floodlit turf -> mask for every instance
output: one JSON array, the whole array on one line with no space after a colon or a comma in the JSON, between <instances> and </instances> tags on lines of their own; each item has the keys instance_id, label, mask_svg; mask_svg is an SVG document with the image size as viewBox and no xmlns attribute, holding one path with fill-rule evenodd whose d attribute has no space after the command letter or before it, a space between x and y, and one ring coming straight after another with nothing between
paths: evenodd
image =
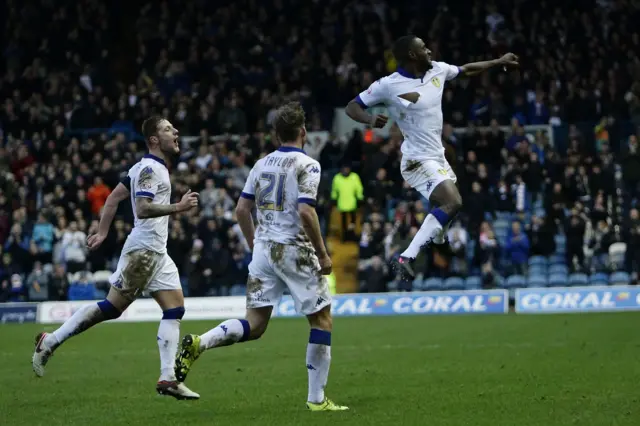
<instances>
[{"instance_id":1,"label":"floodlit turf","mask_svg":"<svg viewBox=\"0 0 640 426\"><path fill-rule=\"evenodd\" d=\"M307 375L304 358L308 331L305 320L283 319L273 321L263 340L209 351L198 361L186 383L202 395L201 401L179 401L156 395L154 387L159 372L155 323L102 325L65 343L51 360L45 378L35 379L30 364L34 336L42 325L0 325L0 425L109 425L252 425L351 425L488 425L495 426L640 425L639 397L640 391L640 312L582 315L350 318L337 318L334 325L333 356L328 395L352 411L339 413L312 413L306 411ZM183 322L183 332L204 332L216 322Z\"/></svg>"}]
</instances>

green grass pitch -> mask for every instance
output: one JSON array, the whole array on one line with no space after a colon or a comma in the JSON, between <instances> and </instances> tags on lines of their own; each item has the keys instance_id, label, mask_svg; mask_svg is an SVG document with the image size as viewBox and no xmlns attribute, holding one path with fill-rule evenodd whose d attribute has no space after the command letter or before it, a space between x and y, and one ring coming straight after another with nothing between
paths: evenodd
<instances>
[{"instance_id":1,"label":"green grass pitch","mask_svg":"<svg viewBox=\"0 0 640 426\"><path fill-rule=\"evenodd\" d=\"M12 426L187 425L249 425L253 426L314 425L364 425L495 426L640 425L640 313L520 316L425 316L361 318L335 318L331 370L327 395L338 402L351 406L351 411L339 413L306 412L307 374L304 361L308 331L307 322L301 319L275 319L262 340L209 351L200 358L186 383L203 397L198 401L179 401L155 395L155 383L159 374L155 323L102 325L68 341L50 361L45 378L35 379L30 364L34 336L43 325L0 325L0 425ZM217 322L183 322L182 332L203 333Z\"/></svg>"}]
</instances>

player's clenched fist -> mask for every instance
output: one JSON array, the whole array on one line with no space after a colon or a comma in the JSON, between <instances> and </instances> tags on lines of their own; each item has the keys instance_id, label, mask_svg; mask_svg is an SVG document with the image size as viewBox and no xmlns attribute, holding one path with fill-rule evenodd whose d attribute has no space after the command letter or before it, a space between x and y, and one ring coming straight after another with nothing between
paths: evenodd
<instances>
[{"instance_id":1,"label":"player's clenched fist","mask_svg":"<svg viewBox=\"0 0 640 426\"><path fill-rule=\"evenodd\" d=\"M386 124L388 120L388 117L384 115L378 114L374 116L373 115L371 122L371 126L374 128L383 128Z\"/></svg>"},{"instance_id":2,"label":"player's clenched fist","mask_svg":"<svg viewBox=\"0 0 640 426\"><path fill-rule=\"evenodd\" d=\"M320 260L319 261L322 275L330 275L332 271L332 262L329 256L328 255L318 259Z\"/></svg>"},{"instance_id":3,"label":"player's clenched fist","mask_svg":"<svg viewBox=\"0 0 640 426\"><path fill-rule=\"evenodd\" d=\"M106 237L107 236L102 234L98 233L96 234L90 235L87 240L87 246L91 251L95 250L100 247L100 246L104 241Z\"/></svg>"},{"instance_id":4,"label":"player's clenched fist","mask_svg":"<svg viewBox=\"0 0 640 426\"><path fill-rule=\"evenodd\" d=\"M185 211L189 210L194 207L198 206L199 195L197 192L193 192L189 189L183 196L179 204L180 208L180 211Z\"/></svg>"},{"instance_id":5,"label":"player's clenched fist","mask_svg":"<svg viewBox=\"0 0 640 426\"><path fill-rule=\"evenodd\" d=\"M504 55L499 59L501 65L510 66L518 66L519 64L519 60L518 56L512 53L508 53Z\"/></svg>"}]
</instances>

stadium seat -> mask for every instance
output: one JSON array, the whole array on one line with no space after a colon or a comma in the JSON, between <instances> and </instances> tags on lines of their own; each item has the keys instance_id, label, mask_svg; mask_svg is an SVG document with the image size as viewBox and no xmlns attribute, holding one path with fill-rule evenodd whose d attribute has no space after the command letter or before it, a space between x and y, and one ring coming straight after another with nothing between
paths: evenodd
<instances>
[{"instance_id":1,"label":"stadium seat","mask_svg":"<svg viewBox=\"0 0 640 426\"><path fill-rule=\"evenodd\" d=\"M566 287L568 282L568 278L567 274L557 273L550 275L548 281L548 286L553 287Z\"/></svg>"},{"instance_id":2,"label":"stadium seat","mask_svg":"<svg viewBox=\"0 0 640 426\"><path fill-rule=\"evenodd\" d=\"M569 270L567 266L563 264L553 264L549 269L549 274L551 275L560 274L564 275L568 275Z\"/></svg>"},{"instance_id":3,"label":"stadium seat","mask_svg":"<svg viewBox=\"0 0 640 426\"><path fill-rule=\"evenodd\" d=\"M556 245L561 245L565 246L566 244L566 236L562 234L556 234L554 238Z\"/></svg>"},{"instance_id":4,"label":"stadium seat","mask_svg":"<svg viewBox=\"0 0 640 426\"><path fill-rule=\"evenodd\" d=\"M547 259L543 256L532 256L529 260L528 262L530 267L539 267L541 266L546 268L546 267L548 263Z\"/></svg>"},{"instance_id":5,"label":"stadium seat","mask_svg":"<svg viewBox=\"0 0 640 426\"><path fill-rule=\"evenodd\" d=\"M569 278L568 282L569 286L587 286L589 283L589 279L587 275L583 273L574 273L569 276Z\"/></svg>"},{"instance_id":6,"label":"stadium seat","mask_svg":"<svg viewBox=\"0 0 640 426\"><path fill-rule=\"evenodd\" d=\"M496 232L500 230L508 230L510 227L509 221L505 219L498 219L493 223L493 227Z\"/></svg>"},{"instance_id":7,"label":"stadium seat","mask_svg":"<svg viewBox=\"0 0 640 426\"><path fill-rule=\"evenodd\" d=\"M529 276L527 280L527 287L531 288L535 288L546 287L547 285L547 280L546 276L539 275L535 275L533 276Z\"/></svg>"},{"instance_id":8,"label":"stadium seat","mask_svg":"<svg viewBox=\"0 0 640 426\"><path fill-rule=\"evenodd\" d=\"M444 289L447 290L464 290L465 286L464 281L462 278L456 277L451 277L447 279L446 279L444 283Z\"/></svg>"},{"instance_id":9,"label":"stadium seat","mask_svg":"<svg viewBox=\"0 0 640 426\"><path fill-rule=\"evenodd\" d=\"M442 290L443 286L443 282L442 279L438 278L430 278L426 280L425 279L424 286L425 290L433 291L434 290Z\"/></svg>"},{"instance_id":10,"label":"stadium seat","mask_svg":"<svg viewBox=\"0 0 640 426\"><path fill-rule=\"evenodd\" d=\"M538 265L534 266L530 266L528 270L528 274L529 276L542 275L546 275L548 270L547 270L546 266Z\"/></svg>"},{"instance_id":11,"label":"stadium seat","mask_svg":"<svg viewBox=\"0 0 640 426\"><path fill-rule=\"evenodd\" d=\"M104 270L94 272L93 276L93 280L95 283L97 289L103 289L108 290L110 287L109 279L112 274L110 271ZM100 296L97 297L100 298Z\"/></svg>"},{"instance_id":12,"label":"stadium seat","mask_svg":"<svg viewBox=\"0 0 640 426\"><path fill-rule=\"evenodd\" d=\"M556 254L549 257L549 265L555 265L560 264L564 265L566 260L566 258L564 255Z\"/></svg>"},{"instance_id":13,"label":"stadium seat","mask_svg":"<svg viewBox=\"0 0 640 426\"><path fill-rule=\"evenodd\" d=\"M473 240L468 241L468 243L466 247L466 258L469 263L472 263L473 258L475 254L475 251L476 241L472 239Z\"/></svg>"},{"instance_id":14,"label":"stadium seat","mask_svg":"<svg viewBox=\"0 0 640 426\"><path fill-rule=\"evenodd\" d=\"M469 290L472 290L481 289L482 285L482 281L481 277L477 276L470 276L466 278L465 283L465 288Z\"/></svg>"},{"instance_id":15,"label":"stadium seat","mask_svg":"<svg viewBox=\"0 0 640 426\"><path fill-rule=\"evenodd\" d=\"M504 246L508 236L508 230L504 229L496 229L495 234L496 238L500 243L500 244Z\"/></svg>"},{"instance_id":16,"label":"stadium seat","mask_svg":"<svg viewBox=\"0 0 640 426\"><path fill-rule=\"evenodd\" d=\"M618 242L611 245L608 252L609 258L609 263L614 270L619 270L624 267L625 258L627 247L626 243L622 242Z\"/></svg>"},{"instance_id":17,"label":"stadium seat","mask_svg":"<svg viewBox=\"0 0 640 426\"><path fill-rule=\"evenodd\" d=\"M413 280L412 285L412 290L415 291L421 291L425 290L425 284L424 280L420 278L417 278ZM397 288L397 283L396 286Z\"/></svg>"},{"instance_id":18,"label":"stadium seat","mask_svg":"<svg viewBox=\"0 0 640 426\"><path fill-rule=\"evenodd\" d=\"M609 278L607 274L603 273L594 273L596 274L592 274L589 278L589 284L593 286L599 286L604 285L604 286L608 285L609 281Z\"/></svg>"},{"instance_id":19,"label":"stadium seat","mask_svg":"<svg viewBox=\"0 0 640 426\"><path fill-rule=\"evenodd\" d=\"M525 277L524 277L520 275L510 275L506 280L504 287L508 289L523 288L527 287L526 286L526 282Z\"/></svg>"},{"instance_id":20,"label":"stadium seat","mask_svg":"<svg viewBox=\"0 0 640 426\"><path fill-rule=\"evenodd\" d=\"M243 285L234 285L233 287L232 285L230 292L230 296L244 296L246 293L246 287Z\"/></svg>"},{"instance_id":21,"label":"stadium seat","mask_svg":"<svg viewBox=\"0 0 640 426\"><path fill-rule=\"evenodd\" d=\"M631 281L630 276L627 272L619 271L620 272L615 272L611 274L609 281L610 286L611 285L629 285Z\"/></svg>"}]
</instances>

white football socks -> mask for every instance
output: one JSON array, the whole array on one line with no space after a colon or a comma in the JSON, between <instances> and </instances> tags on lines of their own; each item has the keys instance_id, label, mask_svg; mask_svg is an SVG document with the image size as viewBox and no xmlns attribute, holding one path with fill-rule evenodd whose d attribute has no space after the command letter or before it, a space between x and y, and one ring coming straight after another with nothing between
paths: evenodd
<instances>
[{"instance_id":1,"label":"white football socks","mask_svg":"<svg viewBox=\"0 0 640 426\"><path fill-rule=\"evenodd\" d=\"M317 403L323 402L325 398L324 391L327 384L331 360L331 332L317 329L311 329L306 355L306 360L308 375L308 402Z\"/></svg>"},{"instance_id":2,"label":"white football socks","mask_svg":"<svg viewBox=\"0 0 640 426\"><path fill-rule=\"evenodd\" d=\"M401 255L403 257L413 259L417 257L422 247L434 240L441 234L443 229L436 217L429 213L408 247Z\"/></svg>"},{"instance_id":3,"label":"white football socks","mask_svg":"<svg viewBox=\"0 0 640 426\"><path fill-rule=\"evenodd\" d=\"M249 334L249 323L245 320L230 319L221 323L201 336L200 350L202 350L231 345L237 342L247 341Z\"/></svg>"},{"instance_id":4,"label":"white football socks","mask_svg":"<svg viewBox=\"0 0 640 426\"><path fill-rule=\"evenodd\" d=\"M48 334L44 342L48 346L54 349L65 341L71 337L81 333L93 326L103 321L117 318L121 314L108 300L104 300L96 304L91 304L84 306L79 309L56 330Z\"/></svg>"},{"instance_id":5,"label":"white football socks","mask_svg":"<svg viewBox=\"0 0 640 426\"><path fill-rule=\"evenodd\" d=\"M180 319L161 319L158 330L157 341L160 355L161 371L160 380L172 381L175 380L175 358L177 353L180 335Z\"/></svg>"}]
</instances>

